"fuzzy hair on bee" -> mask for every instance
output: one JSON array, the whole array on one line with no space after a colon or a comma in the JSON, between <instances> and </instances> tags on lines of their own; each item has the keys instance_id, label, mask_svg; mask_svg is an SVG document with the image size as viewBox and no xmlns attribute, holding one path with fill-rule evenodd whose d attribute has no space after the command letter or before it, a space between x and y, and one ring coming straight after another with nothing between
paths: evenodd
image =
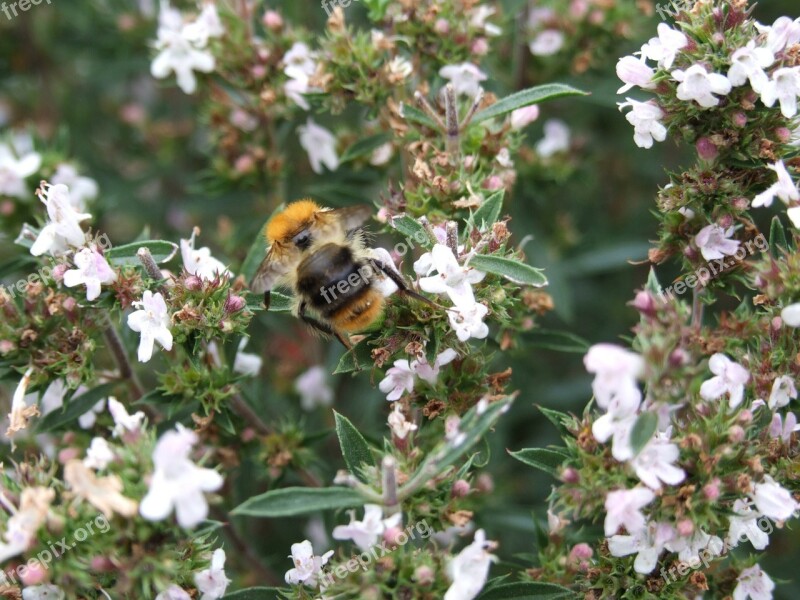
<instances>
[{"instance_id":1,"label":"fuzzy hair on bee","mask_svg":"<svg viewBox=\"0 0 800 600\"><path fill-rule=\"evenodd\" d=\"M360 228L373 212L369 206L362 205L333 209L322 207L312 200L306 199L291 203L271 218L264 232L269 249L250 285L252 291L265 294L265 304L269 306L269 293L276 286L286 286L293 290L296 299L294 314L321 333L337 337L348 348L347 334L364 330L382 315L386 296L398 289L402 292L427 301L410 289L385 250L368 246L366 233Z\"/></svg>"}]
</instances>

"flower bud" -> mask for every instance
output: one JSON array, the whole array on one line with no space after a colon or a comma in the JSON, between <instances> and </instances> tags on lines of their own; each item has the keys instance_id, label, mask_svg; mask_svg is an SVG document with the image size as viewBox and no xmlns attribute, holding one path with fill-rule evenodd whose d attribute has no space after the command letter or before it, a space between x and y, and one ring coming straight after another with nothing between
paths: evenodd
<instances>
[{"instance_id":1,"label":"flower bud","mask_svg":"<svg viewBox=\"0 0 800 600\"><path fill-rule=\"evenodd\" d=\"M638 311L644 315L650 317L655 316L655 300L651 294L647 290L642 290L637 293L631 305Z\"/></svg>"},{"instance_id":2,"label":"flower bud","mask_svg":"<svg viewBox=\"0 0 800 600\"><path fill-rule=\"evenodd\" d=\"M487 473L483 473L478 476L476 483L476 490L483 493L491 493L494 489L494 483L492 477Z\"/></svg>"},{"instance_id":3,"label":"flower bud","mask_svg":"<svg viewBox=\"0 0 800 600\"><path fill-rule=\"evenodd\" d=\"M705 496L709 501L713 501L720 497L720 480L715 478L713 481L703 487L703 492Z\"/></svg>"},{"instance_id":4,"label":"flower bud","mask_svg":"<svg viewBox=\"0 0 800 600\"><path fill-rule=\"evenodd\" d=\"M449 32L450 28L449 22L443 18L439 18L435 23L434 28L437 33L442 34L446 34Z\"/></svg>"},{"instance_id":5,"label":"flower bud","mask_svg":"<svg viewBox=\"0 0 800 600\"><path fill-rule=\"evenodd\" d=\"M403 535L403 530L399 527L396 526L387 528L384 532L383 538L386 543L391 546L396 546L400 545L398 540L401 533Z\"/></svg>"},{"instance_id":6,"label":"flower bud","mask_svg":"<svg viewBox=\"0 0 800 600\"><path fill-rule=\"evenodd\" d=\"M428 586L432 584L435 579L435 573L433 569L429 566L425 565L421 565L416 568L414 572L413 578L416 583L423 586Z\"/></svg>"},{"instance_id":7,"label":"flower bud","mask_svg":"<svg viewBox=\"0 0 800 600\"><path fill-rule=\"evenodd\" d=\"M747 115L743 112L740 111L733 114L732 117L733 124L737 127L742 128L747 124L748 120Z\"/></svg>"},{"instance_id":8,"label":"flower bud","mask_svg":"<svg viewBox=\"0 0 800 600\"><path fill-rule=\"evenodd\" d=\"M694 526L693 522L689 519L681 519L677 524L677 530L678 534L682 537L687 537L691 535L694 530Z\"/></svg>"},{"instance_id":9,"label":"flower bud","mask_svg":"<svg viewBox=\"0 0 800 600\"><path fill-rule=\"evenodd\" d=\"M114 565L111 560L104 556L93 556L90 561L90 570L97 572L109 572L114 570Z\"/></svg>"},{"instance_id":10,"label":"flower bud","mask_svg":"<svg viewBox=\"0 0 800 600\"><path fill-rule=\"evenodd\" d=\"M517 130L522 129L531 123L537 120L540 114L540 109L538 105L532 105L512 111L510 120L512 129Z\"/></svg>"},{"instance_id":11,"label":"flower bud","mask_svg":"<svg viewBox=\"0 0 800 600\"><path fill-rule=\"evenodd\" d=\"M73 447L69 447L63 449L59 451L58 456L58 460L61 464L65 464L69 461L76 458L80 457L82 451L77 448Z\"/></svg>"},{"instance_id":12,"label":"flower bud","mask_svg":"<svg viewBox=\"0 0 800 600\"><path fill-rule=\"evenodd\" d=\"M468 495L470 491L470 484L466 480L460 479L453 483L451 491L451 496L454 498L460 498Z\"/></svg>"},{"instance_id":13,"label":"flower bud","mask_svg":"<svg viewBox=\"0 0 800 600\"><path fill-rule=\"evenodd\" d=\"M52 274L53 278L57 283L61 283L64 277L64 273L69 269L69 265L65 264L57 264L53 269Z\"/></svg>"},{"instance_id":14,"label":"flower bud","mask_svg":"<svg viewBox=\"0 0 800 600\"><path fill-rule=\"evenodd\" d=\"M569 554L569 562L577 562L590 559L593 555L593 551L591 547L586 543L577 543L571 550Z\"/></svg>"},{"instance_id":15,"label":"flower bud","mask_svg":"<svg viewBox=\"0 0 800 600\"><path fill-rule=\"evenodd\" d=\"M743 428L738 425L733 425L729 430L728 435L729 441L735 444L743 441L745 437L745 432Z\"/></svg>"},{"instance_id":16,"label":"flower bud","mask_svg":"<svg viewBox=\"0 0 800 600\"><path fill-rule=\"evenodd\" d=\"M272 10L267 10L263 16L262 20L265 27L273 31L277 31L282 28L284 23L282 18L280 14L276 11Z\"/></svg>"},{"instance_id":17,"label":"flower bud","mask_svg":"<svg viewBox=\"0 0 800 600\"><path fill-rule=\"evenodd\" d=\"M485 180L483 184L484 189L492 191L500 189L503 187L503 182L501 178L496 175L492 175Z\"/></svg>"},{"instance_id":18,"label":"flower bud","mask_svg":"<svg viewBox=\"0 0 800 600\"><path fill-rule=\"evenodd\" d=\"M742 410L738 417L739 422L743 424L747 424L753 421L753 413L748 409L744 409L746 410Z\"/></svg>"},{"instance_id":19,"label":"flower bud","mask_svg":"<svg viewBox=\"0 0 800 600\"><path fill-rule=\"evenodd\" d=\"M575 484L580 481L580 476L577 470L571 467L568 467L561 472L561 478L564 483Z\"/></svg>"},{"instance_id":20,"label":"flower bud","mask_svg":"<svg viewBox=\"0 0 800 600\"><path fill-rule=\"evenodd\" d=\"M792 138L792 131L785 127L780 127L775 130L775 134L779 141L783 143L788 143Z\"/></svg>"},{"instance_id":21,"label":"flower bud","mask_svg":"<svg viewBox=\"0 0 800 600\"><path fill-rule=\"evenodd\" d=\"M234 169L238 174L242 175L251 172L255 169L255 161L253 157L248 154L244 154L236 159L234 165Z\"/></svg>"},{"instance_id":22,"label":"flower bud","mask_svg":"<svg viewBox=\"0 0 800 600\"><path fill-rule=\"evenodd\" d=\"M232 313L240 311L246 306L246 301L243 297L231 294L229 294L224 304L224 311L227 313Z\"/></svg>"},{"instance_id":23,"label":"flower bud","mask_svg":"<svg viewBox=\"0 0 800 600\"><path fill-rule=\"evenodd\" d=\"M195 275L188 275L184 280L184 286L187 290L196 291L200 290L203 286L203 282L201 278Z\"/></svg>"},{"instance_id":24,"label":"flower bud","mask_svg":"<svg viewBox=\"0 0 800 600\"><path fill-rule=\"evenodd\" d=\"M33 564L28 566L20 572L18 571L21 582L26 586L31 586L38 585L46 581L47 573L46 568L38 561Z\"/></svg>"},{"instance_id":25,"label":"flower bud","mask_svg":"<svg viewBox=\"0 0 800 600\"><path fill-rule=\"evenodd\" d=\"M696 143L696 147L699 157L703 160L708 161L712 161L718 157L718 150L709 137L701 137Z\"/></svg>"},{"instance_id":26,"label":"flower bud","mask_svg":"<svg viewBox=\"0 0 800 600\"><path fill-rule=\"evenodd\" d=\"M254 79L263 79L267 74L267 70L265 66L261 65L256 65L251 68L251 74Z\"/></svg>"}]
</instances>

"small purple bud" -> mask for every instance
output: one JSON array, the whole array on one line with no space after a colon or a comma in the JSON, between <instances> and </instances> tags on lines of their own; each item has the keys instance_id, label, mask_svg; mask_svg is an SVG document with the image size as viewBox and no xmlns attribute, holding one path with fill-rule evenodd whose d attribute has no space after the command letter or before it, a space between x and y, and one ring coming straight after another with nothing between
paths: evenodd
<instances>
[{"instance_id":1,"label":"small purple bud","mask_svg":"<svg viewBox=\"0 0 800 600\"><path fill-rule=\"evenodd\" d=\"M698 154L702 160L709 161L713 161L718 155L718 149L708 137L701 137L696 143L696 147Z\"/></svg>"},{"instance_id":2,"label":"small purple bud","mask_svg":"<svg viewBox=\"0 0 800 600\"><path fill-rule=\"evenodd\" d=\"M224 309L226 313L230 313L237 312L243 309L246 305L246 301L243 297L231 294L227 298L224 305Z\"/></svg>"}]
</instances>

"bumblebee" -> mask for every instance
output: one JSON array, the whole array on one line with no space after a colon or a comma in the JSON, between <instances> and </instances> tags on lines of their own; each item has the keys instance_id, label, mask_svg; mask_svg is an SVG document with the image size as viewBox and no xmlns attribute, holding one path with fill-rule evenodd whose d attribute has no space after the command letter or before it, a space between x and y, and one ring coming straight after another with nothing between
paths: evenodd
<instances>
[{"instance_id":1,"label":"bumblebee","mask_svg":"<svg viewBox=\"0 0 800 600\"><path fill-rule=\"evenodd\" d=\"M335 336L345 347L350 348L348 334L364 330L382 315L386 295L395 290L423 301L429 301L411 290L400 273L396 271L387 250L368 248L361 227L373 212L367 204L335 209L322 207L310 199L292 202L268 221L264 232L268 246L267 254L249 285L252 291L264 294L264 304L269 308L270 292L274 287L284 285L293 289L296 300L295 315L322 334Z\"/></svg>"}]
</instances>

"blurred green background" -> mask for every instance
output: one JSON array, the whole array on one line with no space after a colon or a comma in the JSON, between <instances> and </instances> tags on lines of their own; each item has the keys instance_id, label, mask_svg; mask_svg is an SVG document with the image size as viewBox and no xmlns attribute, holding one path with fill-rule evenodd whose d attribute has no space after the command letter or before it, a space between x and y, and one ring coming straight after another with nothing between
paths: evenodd
<instances>
[{"instance_id":1,"label":"blurred green background","mask_svg":"<svg viewBox=\"0 0 800 600\"><path fill-rule=\"evenodd\" d=\"M38 152L57 151L79 163L81 172L98 180L101 198L92 207L97 230L106 232L116 244L130 241L148 227L153 238L185 239L195 224L204 229L200 241L236 270L271 210L271 191L241 182L217 180L209 167L215 155L198 95L186 97L171 81L155 81L149 74L157 6L154 0L52 0L9 20L0 12L0 137L19 127L33 133ZM664 171L688 162L687 150L668 142L644 152L633 145L631 128L617 109L615 59L633 51L655 33L655 16L628 39L610 39L607 60L579 76L557 70L555 78L591 92L589 97L543 106L541 118L529 128L527 147L542 137L542 124L549 118L561 118L572 130L573 148L569 159L557 169L518 163L519 177L507 205L517 241L532 235L525 248L531 265L547 268L556 310L541 321L543 329L569 332L591 343L617 340L633 327L637 315L626 304L647 277L648 266L630 264L644 260L657 223L651 213L657 188L666 182ZM512 413L491 436L491 461L486 470L493 475L495 491L476 506L479 524L503 544L499 552L505 559L536 552L532 514L541 521L552 481L510 459L504 450L558 443L554 430L534 405L580 412L590 397L590 379L583 370L581 350L568 337L527 333L521 346L498 356L498 370L513 366L513 388L521 392ZM297 322L287 315L267 315L255 322L249 352L259 348L276 378L248 383L247 394L266 409L266 418L301 423L308 432L323 432L331 426L330 410L303 414L291 389L291 378L305 366L322 362L333 368L342 350L302 337L294 348L278 348L276 339L302 335ZM283 138L287 154L299 157L284 200L310 195L325 203L339 203L343 192L354 202L375 201L386 188L386 179L368 171L340 172L326 178L311 173L291 127ZM514 51L526 39L515 19L525 2L502 1L503 36L492 42L497 51L481 63L490 76L486 87L499 94L543 81L528 51ZM368 375L335 378L336 407L366 432L383 432L386 404ZM259 523L247 533L258 538L268 563L281 575L288 566L285 556L305 522ZM785 531L772 537L765 568L776 581L795 579L800 550L797 537ZM292 21L320 32L326 15L317 2L268 2ZM258 490L260 464L248 460L230 475L241 487L242 499ZM769 0L757 6L756 15L763 23L797 11L797 0ZM4 226L0 247L2 262L23 252L13 242L13 228ZM352 125L363 112L349 109L335 119L315 117L335 129ZM355 1L347 11L348 22L368 26L362 5ZM335 440L327 435L316 445L322 456L339 457ZM800 598L800 584L779 586L776 598ZM340 464L330 459L316 467L329 481ZM678 273L659 267L659 278L666 282ZM341 185L336 197L326 198L326 190Z\"/></svg>"}]
</instances>

